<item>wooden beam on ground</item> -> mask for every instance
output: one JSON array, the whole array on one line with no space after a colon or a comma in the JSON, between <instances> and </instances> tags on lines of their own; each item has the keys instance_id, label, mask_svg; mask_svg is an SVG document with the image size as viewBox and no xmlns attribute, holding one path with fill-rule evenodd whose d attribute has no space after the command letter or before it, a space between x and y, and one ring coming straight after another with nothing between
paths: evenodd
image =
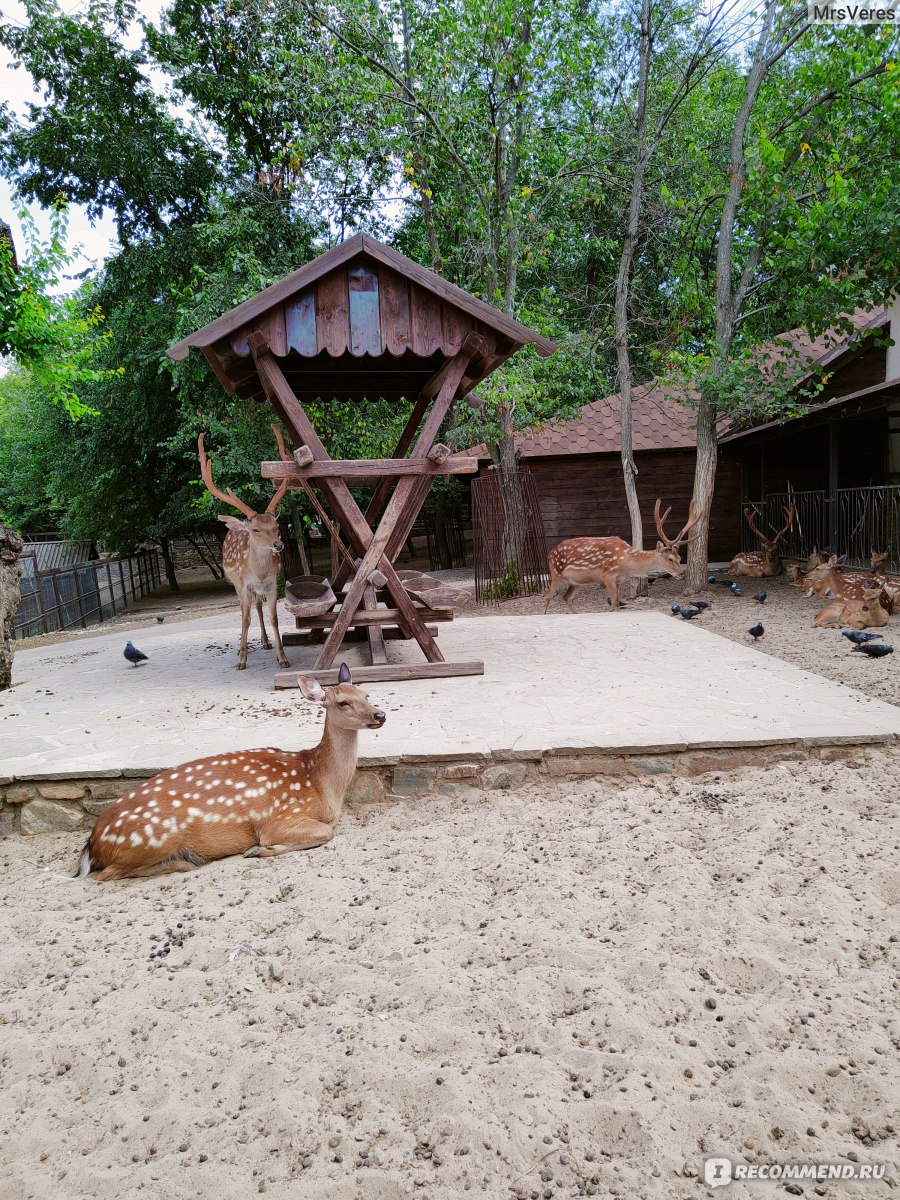
<instances>
[{"instance_id":1,"label":"wooden beam on ground","mask_svg":"<svg viewBox=\"0 0 900 1200\"><path fill-rule=\"evenodd\" d=\"M454 663L443 662L409 665L391 664L350 668L353 682L357 684L382 681L395 681L440 678L468 675L484 675L484 662L474 661ZM337 685L339 668L329 669L316 669L299 673L317 681L324 686ZM286 689L298 686L298 673L285 672L275 677L275 689Z\"/></svg>"}]
</instances>

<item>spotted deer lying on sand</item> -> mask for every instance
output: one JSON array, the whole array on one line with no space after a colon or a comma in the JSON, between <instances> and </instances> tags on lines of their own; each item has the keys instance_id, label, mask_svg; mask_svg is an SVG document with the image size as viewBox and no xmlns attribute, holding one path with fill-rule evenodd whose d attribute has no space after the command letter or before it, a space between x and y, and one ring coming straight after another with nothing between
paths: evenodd
<instances>
[{"instance_id":1,"label":"spotted deer lying on sand","mask_svg":"<svg viewBox=\"0 0 900 1200\"><path fill-rule=\"evenodd\" d=\"M751 529L760 542L763 548L757 551L739 552L731 561L727 574L732 577L743 575L753 577L773 577L781 574L784 568L779 549L780 541L793 525L797 508L792 504L784 509L786 520L785 526L778 532L767 538L754 522L756 510L753 506L745 507L744 514Z\"/></svg>"},{"instance_id":2,"label":"spotted deer lying on sand","mask_svg":"<svg viewBox=\"0 0 900 1200\"><path fill-rule=\"evenodd\" d=\"M888 624L888 611L883 602L883 591L880 586L864 590L861 597L838 597L825 606L817 615L813 623L813 628L839 628L844 627L858 630L882 627Z\"/></svg>"},{"instance_id":3,"label":"spotted deer lying on sand","mask_svg":"<svg viewBox=\"0 0 900 1200\"><path fill-rule=\"evenodd\" d=\"M324 689L314 680L302 675L298 680L304 697L325 707L325 726L319 745L296 753L271 748L219 754L166 770L141 784L104 811L98 819L83 850L74 879L98 870L101 881L185 871L226 856L268 857L319 846L331 839L357 765L357 734L363 728L381 729L386 715L371 705L365 692L352 684L350 670L342 663L338 685Z\"/></svg>"}]
</instances>

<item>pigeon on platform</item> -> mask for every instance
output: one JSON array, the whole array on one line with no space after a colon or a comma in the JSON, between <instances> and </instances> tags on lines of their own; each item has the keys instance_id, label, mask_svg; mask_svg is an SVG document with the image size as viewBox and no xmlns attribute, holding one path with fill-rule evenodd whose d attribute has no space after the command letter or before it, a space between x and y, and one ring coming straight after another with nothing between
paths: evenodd
<instances>
[{"instance_id":1,"label":"pigeon on platform","mask_svg":"<svg viewBox=\"0 0 900 1200\"><path fill-rule=\"evenodd\" d=\"M127 660L137 667L141 661L148 661L148 656L137 648L133 646L132 642L129 640L126 645L125 649L123 653Z\"/></svg>"},{"instance_id":2,"label":"pigeon on platform","mask_svg":"<svg viewBox=\"0 0 900 1200\"><path fill-rule=\"evenodd\" d=\"M735 596L739 596L743 595L743 591L736 582L730 585L730 592Z\"/></svg>"},{"instance_id":3,"label":"pigeon on platform","mask_svg":"<svg viewBox=\"0 0 900 1200\"><path fill-rule=\"evenodd\" d=\"M767 592L764 590L762 590L756 594L755 594L754 598L759 604L765 603L767 596Z\"/></svg>"},{"instance_id":4,"label":"pigeon on platform","mask_svg":"<svg viewBox=\"0 0 900 1200\"><path fill-rule=\"evenodd\" d=\"M893 647L889 645L881 643L865 643L852 646L853 652L861 652L873 658L885 656L893 652Z\"/></svg>"},{"instance_id":5,"label":"pigeon on platform","mask_svg":"<svg viewBox=\"0 0 900 1200\"><path fill-rule=\"evenodd\" d=\"M765 630L761 622L759 622L754 627L749 628L748 633L756 640L764 634Z\"/></svg>"},{"instance_id":6,"label":"pigeon on platform","mask_svg":"<svg viewBox=\"0 0 900 1200\"><path fill-rule=\"evenodd\" d=\"M847 638L856 645L860 645L873 640L881 639L883 635L879 633L865 632L857 630L843 630L841 635Z\"/></svg>"}]
</instances>

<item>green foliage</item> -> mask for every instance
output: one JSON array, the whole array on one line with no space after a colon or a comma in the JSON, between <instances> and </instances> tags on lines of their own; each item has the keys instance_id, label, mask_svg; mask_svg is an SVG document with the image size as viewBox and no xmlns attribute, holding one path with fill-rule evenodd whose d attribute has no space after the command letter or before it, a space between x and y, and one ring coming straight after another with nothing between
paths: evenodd
<instances>
[{"instance_id":1,"label":"green foliage","mask_svg":"<svg viewBox=\"0 0 900 1200\"><path fill-rule=\"evenodd\" d=\"M66 247L67 209L58 197L51 211L51 234L48 242L42 243L33 220L26 211L21 214L28 245L26 260L16 267L11 241L0 239L0 353L13 356L18 365L29 370L35 386L53 403L63 407L73 419L94 411L79 398L79 385L104 380L110 372L95 366L98 354L110 335L99 331L104 318L100 307L91 300L91 288L85 284L77 295L62 297L53 294L72 258Z\"/></svg>"},{"instance_id":2,"label":"green foliage","mask_svg":"<svg viewBox=\"0 0 900 1200\"><path fill-rule=\"evenodd\" d=\"M518 564L513 560L508 560L504 565L503 572L500 576L487 582L482 590L482 598L487 601L508 599L520 595L522 591L522 579Z\"/></svg>"}]
</instances>

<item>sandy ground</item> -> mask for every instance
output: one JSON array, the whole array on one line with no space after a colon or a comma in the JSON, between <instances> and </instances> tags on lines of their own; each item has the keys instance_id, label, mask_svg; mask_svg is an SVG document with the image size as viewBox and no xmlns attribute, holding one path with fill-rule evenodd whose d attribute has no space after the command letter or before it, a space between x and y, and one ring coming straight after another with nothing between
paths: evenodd
<instances>
[{"instance_id":1,"label":"sandy ground","mask_svg":"<svg viewBox=\"0 0 900 1200\"><path fill-rule=\"evenodd\" d=\"M0 953L0 1120L4 1200L147 1197L236 1199L263 1192L283 1198L518 1197L687 1198L712 1194L696 1176L705 1156L718 1153L757 1161L888 1162L887 1183L801 1185L803 1195L878 1197L898 1194L898 954L900 753L868 750L847 762L792 764L691 781L660 779L620 786L590 781L451 799L400 800L346 813L333 843L319 850L263 861L225 860L184 876L109 884L59 880L80 847L74 834L0 844L5 935ZM723 1196L777 1197L782 1187L734 1183Z\"/></svg>"},{"instance_id":2,"label":"sandy ground","mask_svg":"<svg viewBox=\"0 0 900 1200\"><path fill-rule=\"evenodd\" d=\"M757 645L760 651L783 659L892 704L900 705L900 643L895 654L875 660L853 651L849 642L837 630L812 629L812 622L822 603L808 598L782 577L771 580L740 580L745 595L734 598L725 586L708 586L701 597L713 607L694 620L694 624L748 645L754 643L747 630L761 620L765 631ZM21 647L88 638L106 633L112 629L131 630L154 624L158 614L170 623L234 609L238 633L240 625L233 589L227 584L214 584L206 572L194 572L184 577L186 591L174 597L165 586L113 621L91 629L20 641ZM434 572L467 592L469 600L457 610L457 618L543 613L544 596L524 597L492 605L477 604L474 599L474 577L471 570ZM662 577L651 585L649 597L630 601L631 610L649 609L669 612L672 604L686 602L682 582ZM572 601L576 613L607 610L607 591L600 585L577 588ZM888 645L895 639L900 617L895 614L881 632ZM763 605L758 604L752 597L764 587L768 596ZM550 612L566 612L563 601L554 599Z\"/></svg>"}]
</instances>

